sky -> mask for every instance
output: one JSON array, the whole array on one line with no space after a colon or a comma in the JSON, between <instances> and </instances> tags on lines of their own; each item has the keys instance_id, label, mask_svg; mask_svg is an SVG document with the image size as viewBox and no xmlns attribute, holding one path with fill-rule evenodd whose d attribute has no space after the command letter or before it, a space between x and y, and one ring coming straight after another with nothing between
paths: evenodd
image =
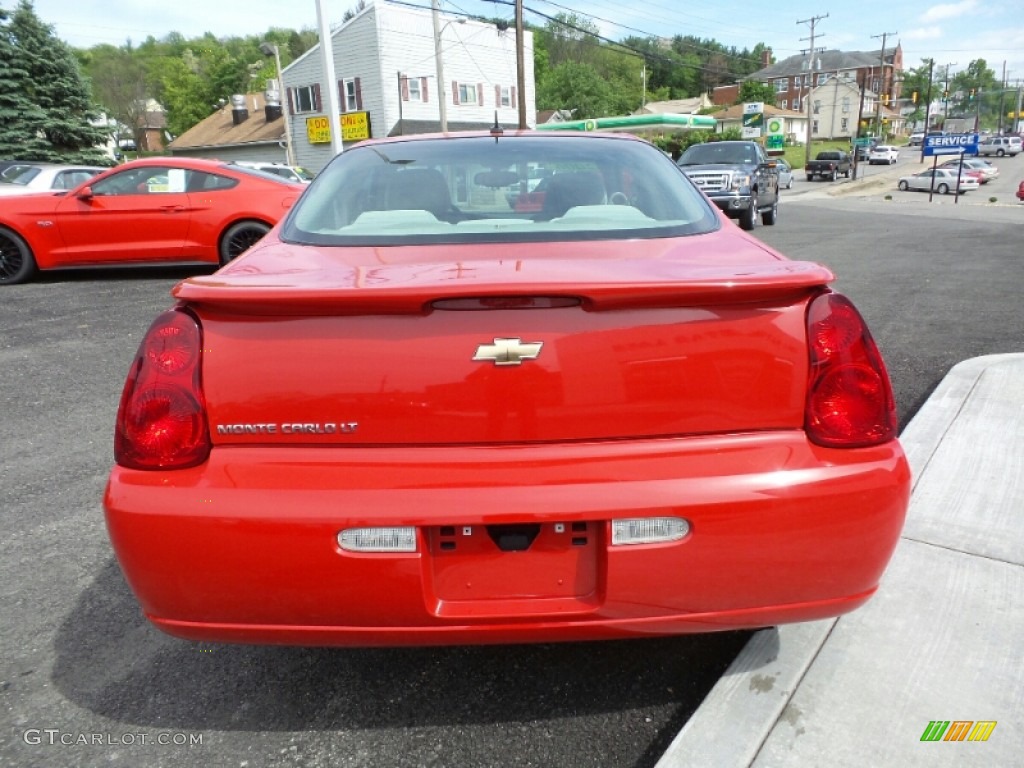
<instances>
[{"instance_id":1,"label":"sky","mask_svg":"<svg viewBox=\"0 0 1024 768\"><path fill-rule=\"evenodd\" d=\"M933 58L937 67L955 73L981 57L1001 80L1005 61L1007 82L1024 84L1024 16L1017 1L956 0L952 2L865 0L830 3L826 0L734 0L730 2L685 3L680 0L523 0L525 20L541 25L544 17L573 12L590 18L607 38L694 35L743 50L764 41L779 60L808 50L811 24L801 23L815 17L815 48L864 51L879 50L885 33L887 49L899 42L903 47L905 69L919 67L924 59ZM174 30L189 38L211 32L218 37L260 35L272 27L317 29L317 0L247 0L240 2L209 0L173 0L155 3L138 0L33 0L37 16L54 27L58 37L76 47L144 41L149 35L159 39ZM514 18L512 0L441 0L441 9L449 13ZM338 23L357 0L318 0L324 14L330 23ZM0 0L0 7L10 10L18 0ZM409 4L429 7L431 0L408 0Z\"/></svg>"}]
</instances>

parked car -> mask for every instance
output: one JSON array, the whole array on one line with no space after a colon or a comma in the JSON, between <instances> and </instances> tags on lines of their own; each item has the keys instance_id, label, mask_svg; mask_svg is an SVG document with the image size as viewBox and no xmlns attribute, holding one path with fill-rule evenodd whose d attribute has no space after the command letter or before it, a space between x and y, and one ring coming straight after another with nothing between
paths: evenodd
<instances>
[{"instance_id":1,"label":"parked car","mask_svg":"<svg viewBox=\"0 0 1024 768\"><path fill-rule=\"evenodd\" d=\"M955 168L940 167L935 169L929 169L917 174L901 177L898 181L898 188L905 191L909 190L918 191L933 191L939 194L958 193L979 189L980 183L975 176L961 176L958 183L958 174Z\"/></svg>"},{"instance_id":2,"label":"parked car","mask_svg":"<svg viewBox=\"0 0 1024 768\"><path fill-rule=\"evenodd\" d=\"M1021 181L1018 188L1016 192L1016 196L1019 200L1024 201L1024 181Z\"/></svg>"},{"instance_id":3,"label":"parked car","mask_svg":"<svg viewBox=\"0 0 1024 768\"><path fill-rule=\"evenodd\" d=\"M11 164L0 172L0 196L24 195L38 193L49 193L73 188L107 169L97 166L66 164L32 163Z\"/></svg>"},{"instance_id":4,"label":"parked car","mask_svg":"<svg viewBox=\"0 0 1024 768\"><path fill-rule=\"evenodd\" d=\"M981 183L986 183L991 180L998 178L999 174L998 168L992 165L989 161L979 158L968 157L966 158L950 160L943 163L940 167L949 168L955 171L958 166L962 164L965 171L969 171L977 172L981 177Z\"/></svg>"},{"instance_id":5,"label":"parked car","mask_svg":"<svg viewBox=\"0 0 1024 768\"><path fill-rule=\"evenodd\" d=\"M978 144L978 156L990 156L994 155L1000 157L1007 156L1014 157L1022 151L1022 143L1020 137L1014 136L992 136L981 140Z\"/></svg>"},{"instance_id":6,"label":"parked car","mask_svg":"<svg viewBox=\"0 0 1024 768\"><path fill-rule=\"evenodd\" d=\"M851 159L849 154L843 151L820 151L815 158L807 163L804 169L807 181L812 181L815 177L834 181L841 175L849 178L851 170Z\"/></svg>"},{"instance_id":7,"label":"parked car","mask_svg":"<svg viewBox=\"0 0 1024 768\"><path fill-rule=\"evenodd\" d=\"M908 146L912 147L919 146L923 144L925 135L924 132L918 131L910 134L908 138Z\"/></svg>"},{"instance_id":8,"label":"parked car","mask_svg":"<svg viewBox=\"0 0 1024 768\"><path fill-rule=\"evenodd\" d=\"M869 160L871 152L878 143L877 139L871 139L869 144L860 144L855 147L853 151L853 154L858 162Z\"/></svg>"},{"instance_id":9,"label":"parked car","mask_svg":"<svg viewBox=\"0 0 1024 768\"><path fill-rule=\"evenodd\" d=\"M779 173L761 145L752 141L721 141L693 144L684 151L677 163L687 177L699 188L729 217L737 219L743 229L752 230L761 222L770 226L778 221Z\"/></svg>"},{"instance_id":10,"label":"parked car","mask_svg":"<svg viewBox=\"0 0 1024 768\"><path fill-rule=\"evenodd\" d=\"M292 182L309 184L315 176L303 167L271 162L249 161L235 160L233 164L258 170L278 176Z\"/></svg>"},{"instance_id":11,"label":"parked car","mask_svg":"<svg viewBox=\"0 0 1024 768\"><path fill-rule=\"evenodd\" d=\"M132 362L116 419L115 460L104 499L107 527L122 570L149 620L171 634L204 641L330 645L457 644L602 639L760 627L841 615L870 599L898 541L909 497L910 473L899 443L892 390L876 345L854 304L830 288L834 273L817 263L793 262L737 228L653 145L625 134L520 132L407 136L361 142L332 159L277 228L215 274L188 278L173 289L175 306L155 319ZM522 179L528 162L553 171L540 212L513 211L501 190Z\"/></svg>"},{"instance_id":12,"label":"parked car","mask_svg":"<svg viewBox=\"0 0 1024 768\"><path fill-rule=\"evenodd\" d=\"M898 160L899 152L897 147L890 145L876 145L869 153L868 161L870 165L879 164L884 164L888 165L895 164Z\"/></svg>"},{"instance_id":13,"label":"parked car","mask_svg":"<svg viewBox=\"0 0 1024 768\"><path fill-rule=\"evenodd\" d=\"M793 184L794 176L792 168L787 161L779 157L775 161L779 176L779 188L791 189Z\"/></svg>"},{"instance_id":14,"label":"parked car","mask_svg":"<svg viewBox=\"0 0 1024 768\"><path fill-rule=\"evenodd\" d=\"M44 195L25 195L7 198L0 207L0 284L22 283L41 270L103 265L181 262L226 263L255 243L285 214L304 187L249 169L214 161L183 158L155 157L132 161L94 176L70 191Z\"/></svg>"}]
</instances>

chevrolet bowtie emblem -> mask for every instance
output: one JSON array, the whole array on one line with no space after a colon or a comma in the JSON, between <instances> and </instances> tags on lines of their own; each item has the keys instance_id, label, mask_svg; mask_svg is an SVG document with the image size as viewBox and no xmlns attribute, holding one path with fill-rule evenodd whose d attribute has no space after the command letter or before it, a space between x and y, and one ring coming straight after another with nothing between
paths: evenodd
<instances>
[{"instance_id":1,"label":"chevrolet bowtie emblem","mask_svg":"<svg viewBox=\"0 0 1024 768\"><path fill-rule=\"evenodd\" d=\"M536 359L539 355L544 342L531 342L523 343L520 338L495 338L493 344L483 344L478 347L472 361L492 361L497 366L520 365L522 361Z\"/></svg>"}]
</instances>

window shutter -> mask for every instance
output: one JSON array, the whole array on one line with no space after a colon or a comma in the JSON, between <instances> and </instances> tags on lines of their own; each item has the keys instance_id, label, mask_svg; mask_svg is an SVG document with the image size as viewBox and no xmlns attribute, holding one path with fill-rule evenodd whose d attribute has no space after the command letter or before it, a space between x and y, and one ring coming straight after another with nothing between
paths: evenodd
<instances>
[{"instance_id":1,"label":"window shutter","mask_svg":"<svg viewBox=\"0 0 1024 768\"><path fill-rule=\"evenodd\" d=\"M319 83L313 83L313 91L314 103L315 111L322 111L321 91Z\"/></svg>"},{"instance_id":2,"label":"window shutter","mask_svg":"<svg viewBox=\"0 0 1024 768\"><path fill-rule=\"evenodd\" d=\"M360 78L356 77L354 80L355 93L356 101L356 110L362 110L363 108L361 94L361 87Z\"/></svg>"},{"instance_id":3,"label":"window shutter","mask_svg":"<svg viewBox=\"0 0 1024 768\"><path fill-rule=\"evenodd\" d=\"M501 86L496 84L494 88L495 94L495 106L500 108L501 104Z\"/></svg>"},{"instance_id":4,"label":"window shutter","mask_svg":"<svg viewBox=\"0 0 1024 768\"><path fill-rule=\"evenodd\" d=\"M421 86L422 102L429 102L428 93L428 79L424 76L421 80Z\"/></svg>"},{"instance_id":5,"label":"window shutter","mask_svg":"<svg viewBox=\"0 0 1024 768\"><path fill-rule=\"evenodd\" d=\"M289 87L286 90L286 98L288 110L288 115L294 115L295 111L294 102L293 88Z\"/></svg>"},{"instance_id":6,"label":"window shutter","mask_svg":"<svg viewBox=\"0 0 1024 768\"><path fill-rule=\"evenodd\" d=\"M404 101L409 101L409 91L408 76L400 76L401 90L401 99Z\"/></svg>"},{"instance_id":7,"label":"window shutter","mask_svg":"<svg viewBox=\"0 0 1024 768\"><path fill-rule=\"evenodd\" d=\"M342 79L338 79L337 84L339 99L340 112L344 113L348 111L347 106L347 100L345 91L344 80Z\"/></svg>"},{"instance_id":8,"label":"window shutter","mask_svg":"<svg viewBox=\"0 0 1024 768\"><path fill-rule=\"evenodd\" d=\"M477 83L477 90L478 106L484 106L484 89L482 83Z\"/></svg>"},{"instance_id":9,"label":"window shutter","mask_svg":"<svg viewBox=\"0 0 1024 768\"><path fill-rule=\"evenodd\" d=\"M512 86L510 90L510 94L511 102L510 106L518 109L518 104L517 97L516 86Z\"/></svg>"},{"instance_id":10,"label":"window shutter","mask_svg":"<svg viewBox=\"0 0 1024 768\"><path fill-rule=\"evenodd\" d=\"M459 95L459 91L458 82L453 80L452 83L452 103L456 105L460 104Z\"/></svg>"}]
</instances>

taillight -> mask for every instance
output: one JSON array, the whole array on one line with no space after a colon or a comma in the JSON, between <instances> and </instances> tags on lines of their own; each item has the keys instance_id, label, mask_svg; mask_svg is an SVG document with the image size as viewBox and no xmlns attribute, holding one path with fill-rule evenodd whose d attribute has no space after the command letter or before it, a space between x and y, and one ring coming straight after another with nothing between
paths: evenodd
<instances>
[{"instance_id":1,"label":"taillight","mask_svg":"<svg viewBox=\"0 0 1024 768\"><path fill-rule=\"evenodd\" d=\"M197 319L183 308L163 312L153 323L142 342L128 374L120 402L115 431L115 460L121 466L138 469L168 469L195 466L206 460L211 448L200 375L202 333Z\"/></svg>"},{"instance_id":2,"label":"taillight","mask_svg":"<svg viewBox=\"0 0 1024 768\"><path fill-rule=\"evenodd\" d=\"M823 446L850 448L877 445L893 439L897 432L896 408L890 381L880 353L860 314L848 299L838 294L828 292L811 301L807 316L810 370L805 421L805 429L811 441Z\"/></svg>"}]
</instances>

